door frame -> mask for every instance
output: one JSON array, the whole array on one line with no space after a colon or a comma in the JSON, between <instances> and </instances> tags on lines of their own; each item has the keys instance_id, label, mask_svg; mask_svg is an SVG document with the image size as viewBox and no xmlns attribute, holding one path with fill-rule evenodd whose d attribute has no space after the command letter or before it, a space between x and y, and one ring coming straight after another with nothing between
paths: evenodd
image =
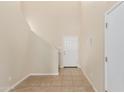
<instances>
[{"instance_id":1,"label":"door frame","mask_svg":"<svg viewBox=\"0 0 124 93\"><path fill-rule=\"evenodd\" d=\"M64 66L64 55L65 57L64 52L65 52L64 49L64 37L69 37L67 36L72 37L76 37L78 40L77 42L78 46L77 44L78 48L78 51L77 49L78 55L78 59L76 63L76 66L73 67L77 67L80 68L79 62L79 38L80 37L71 35L67 35L63 37L62 42L63 51L62 56L63 54L62 59L62 66L61 67L63 68L67 66ZM69 66L72 67L74 66ZM69 67L68 65L67 67Z\"/></svg>"},{"instance_id":2,"label":"door frame","mask_svg":"<svg viewBox=\"0 0 124 93\"><path fill-rule=\"evenodd\" d=\"M104 85L105 91L110 91L108 90L107 81L107 64L108 60L107 55L107 39L108 41L107 34L107 30L108 32L107 27L107 16L114 10L123 3L124 3L124 1L120 1L115 4L105 13L104 18L105 18L104 25L105 23L104 28L105 28L104 31L104 41L105 39L104 44L104 73L105 71L104 76Z\"/></svg>"}]
</instances>

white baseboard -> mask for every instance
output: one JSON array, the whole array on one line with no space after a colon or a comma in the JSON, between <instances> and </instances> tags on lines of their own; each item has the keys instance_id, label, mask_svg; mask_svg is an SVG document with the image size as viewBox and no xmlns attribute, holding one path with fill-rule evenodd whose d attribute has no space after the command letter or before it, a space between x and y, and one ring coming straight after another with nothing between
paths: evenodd
<instances>
[{"instance_id":1,"label":"white baseboard","mask_svg":"<svg viewBox=\"0 0 124 93\"><path fill-rule=\"evenodd\" d=\"M98 91L93 83L89 78L85 71L81 68L82 71L84 75L92 86L95 92L99 92Z\"/></svg>"},{"instance_id":2,"label":"white baseboard","mask_svg":"<svg viewBox=\"0 0 124 93\"><path fill-rule=\"evenodd\" d=\"M81 68L81 66L79 65L76 67Z\"/></svg>"},{"instance_id":3,"label":"white baseboard","mask_svg":"<svg viewBox=\"0 0 124 93\"><path fill-rule=\"evenodd\" d=\"M47 75L59 75L59 73L30 73L30 76L34 76Z\"/></svg>"},{"instance_id":4,"label":"white baseboard","mask_svg":"<svg viewBox=\"0 0 124 93\"><path fill-rule=\"evenodd\" d=\"M0 87L0 92L8 92L7 89L9 88L5 87Z\"/></svg>"},{"instance_id":5,"label":"white baseboard","mask_svg":"<svg viewBox=\"0 0 124 93\"><path fill-rule=\"evenodd\" d=\"M43 75L41 76L46 75L59 75L59 73L31 73L25 76L25 77L18 81L13 85L6 90L4 91L7 92L8 92L14 88L23 81L30 76L38 76Z\"/></svg>"},{"instance_id":6,"label":"white baseboard","mask_svg":"<svg viewBox=\"0 0 124 93\"><path fill-rule=\"evenodd\" d=\"M8 92L14 88L23 81L31 75L29 74L27 75L20 80L18 81L6 90L6 92Z\"/></svg>"}]
</instances>

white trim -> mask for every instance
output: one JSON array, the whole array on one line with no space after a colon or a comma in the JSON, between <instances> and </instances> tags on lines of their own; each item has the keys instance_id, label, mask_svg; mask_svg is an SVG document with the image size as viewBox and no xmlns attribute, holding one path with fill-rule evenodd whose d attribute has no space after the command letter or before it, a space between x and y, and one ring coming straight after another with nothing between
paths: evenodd
<instances>
[{"instance_id":1,"label":"white trim","mask_svg":"<svg viewBox=\"0 0 124 93\"><path fill-rule=\"evenodd\" d=\"M0 87L0 92L8 92L7 89L7 87Z\"/></svg>"},{"instance_id":2,"label":"white trim","mask_svg":"<svg viewBox=\"0 0 124 93\"><path fill-rule=\"evenodd\" d=\"M81 65L79 63L77 67L80 68L81 68Z\"/></svg>"},{"instance_id":3,"label":"white trim","mask_svg":"<svg viewBox=\"0 0 124 93\"><path fill-rule=\"evenodd\" d=\"M8 92L12 89L14 88L23 81L31 75L29 74L25 76L25 77L18 81L6 90L6 92Z\"/></svg>"},{"instance_id":4,"label":"white trim","mask_svg":"<svg viewBox=\"0 0 124 93\"><path fill-rule=\"evenodd\" d=\"M64 68L64 66L60 66L60 68Z\"/></svg>"},{"instance_id":5,"label":"white trim","mask_svg":"<svg viewBox=\"0 0 124 93\"><path fill-rule=\"evenodd\" d=\"M124 2L124 1L120 1L118 2L111 7L105 14L106 15L107 15L113 11L115 9L121 4Z\"/></svg>"},{"instance_id":6,"label":"white trim","mask_svg":"<svg viewBox=\"0 0 124 93\"><path fill-rule=\"evenodd\" d=\"M30 73L30 76L38 76L43 75L41 76L48 75L59 75L59 73Z\"/></svg>"},{"instance_id":7,"label":"white trim","mask_svg":"<svg viewBox=\"0 0 124 93\"><path fill-rule=\"evenodd\" d=\"M106 26L107 20L107 16L114 10L118 7L123 3L124 3L124 1L121 1L117 2L117 3L113 5L114 6L110 8L105 14L105 19L104 23L105 21L104 25L105 23L104 28L105 28L104 31L104 46L105 44L104 48L105 46L104 54L104 58L107 56L107 30L105 24ZM107 82L107 64L104 59L104 71L105 71L104 76L104 83L105 91L108 90L106 91L111 91L108 89Z\"/></svg>"},{"instance_id":8,"label":"white trim","mask_svg":"<svg viewBox=\"0 0 124 93\"><path fill-rule=\"evenodd\" d=\"M85 71L81 68L82 71L84 75L87 79L93 88L95 92L98 92L97 88L95 86L91 80L86 73L86 71Z\"/></svg>"},{"instance_id":9,"label":"white trim","mask_svg":"<svg viewBox=\"0 0 124 93\"><path fill-rule=\"evenodd\" d=\"M104 52L104 73L105 71L104 76L104 86L105 90L104 88L105 91L108 90L107 87L107 64L105 58L106 56L107 58L107 31L106 27L107 19L107 15L105 15L105 19L104 23L105 21L104 25L105 23L104 28L105 28L104 31L104 49L105 47Z\"/></svg>"},{"instance_id":10,"label":"white trim","mask_svg":"<svg viewBox=\"0 0 124 93\"><path fill-rule=\"evenodd\" d=\"M43 75L41 76L48 75L59 75L59 73L31 73L25 76L25 77L18 81L10 87L4 91L7 92L8 92L13 89L19 84L23 81L30 76L39 76Z\"/></svg>"}]
</instances>

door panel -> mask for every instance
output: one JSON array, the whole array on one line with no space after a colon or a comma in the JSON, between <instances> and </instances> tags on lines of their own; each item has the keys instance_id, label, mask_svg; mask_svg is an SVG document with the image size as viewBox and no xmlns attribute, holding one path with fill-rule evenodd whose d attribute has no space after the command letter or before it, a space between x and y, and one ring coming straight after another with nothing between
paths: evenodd
<instances>
[{"instance_id":1,"label":"door panel","mask_svg":"<svg viewBox=\"0 0 124 93\"><path fill-rule=\"evenodd\" d=\"M108 14L106 18L108 19L106 20L108 24L107 28L106 37L107 35L106 44L107 45L106 48L107 48L106 51L107 53L106 54L108 58L107 67L107 88L110 92L111 91L115 92L124 91L124 3L123 3L116 8L110 13Z\"/></svg>"},{"instance_id":2,"label":"door panel","mask_svg":"<svg viewBox=\"0 0 124 93\"><path fill-rule=\"evenodd\" d=\"M65 66L77 66L78 64L78 38L77 37L67 36L68 37L64 37L64 51L63 64Z\"/></svg>"}]
</instances>

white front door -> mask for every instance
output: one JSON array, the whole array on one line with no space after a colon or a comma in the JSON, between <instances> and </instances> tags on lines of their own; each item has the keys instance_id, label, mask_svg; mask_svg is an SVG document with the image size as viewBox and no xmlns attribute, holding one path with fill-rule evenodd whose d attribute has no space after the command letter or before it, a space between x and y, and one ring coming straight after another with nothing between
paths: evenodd
<instances>
[{"instance_id":1,"label":"white front door","mask_svg":"<svg viewBox=\"0 0 124 93\"><path fill-rule=\"evenodd\" d=\"M64 37L63 41L64 45L64 49L63 62L63 66L66 67L71 67L78 66L78 37L72 36L68 36Z\"/></svg>"},{"instance_id":2,"label":"white front door","mask_svg":"<svg viewBox=\"0 0 124 93\"><path fill-rule=\"evenodd\" d=\"M109 91L115 92L119 92L123 91L124 93L124 3L122 3L120 4L106 15L106 21L108 25L106 31L106 40L105 38L106 42L106 53L105 53L108 58L106 63L106 89Z\"/></svg>"}]
</instances>

